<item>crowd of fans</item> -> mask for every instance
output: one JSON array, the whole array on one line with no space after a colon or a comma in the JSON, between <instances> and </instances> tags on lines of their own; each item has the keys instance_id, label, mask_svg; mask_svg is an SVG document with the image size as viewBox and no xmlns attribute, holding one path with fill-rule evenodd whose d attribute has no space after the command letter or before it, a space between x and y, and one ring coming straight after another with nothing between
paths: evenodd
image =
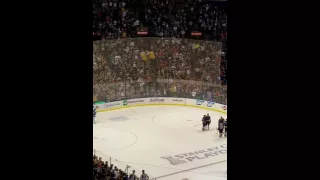
<instances>
[{"instance_id":1,"label":"crowd of fans","mask_svg":"<svg viewBox=\"0 0 320 180\"><path fill-rule=\"evenodd\" d=\"M93 32L94 40L103 40L127 38L132 38L137 37L137 29L140 27L148 27L148 37L162 37L167 38L171 37L180 38L196 38L200 40L217 41L222 43L220 67L220 76L222 85L226 87L227 81L226 77L227 69L227 13L226 2L220 2L200 0L93 0ZM197 37L192 37L190 32L201 32L203 36Z\"/></svg>"},{"instance_id":2,"label":"crowd of fans","mask_svg":"<svg viewBox=\"0 0 320 180\"><path fill-rule=\"evenodd\" d=\"M227 81L226 77L227 65L227 49L226 45L227 35L226 30L227 26L226 21L227 20L225 7L219 3L213 2L202 2L191 0L187 2L154 0L135 2L132 0L115 1L105 0L94 0L93 11L94 17L93 34L99 39L111 39L103 43L96 41L94 55L94 81L96 85L96 95L104 96L97 99L112 101L125 98L129 98L151 96L161 96L159 95L181 97L186 93L190 96L190 86L194 86L191 91L196 92L195 98L213 99L217 102L221 101L226 103L226 97L218 97L225 94ZM143 38L129 39L125 37L136 37L137 29L140 26L148 27L148 37L155 36L159 38ZM140 52L149 53L150 51L155 53L156 60L150 61L140 61ZM210 41L197 42L191 39L191 31L198 31L202 33L201 39L210 40ZM213 85L208 85L210 90L207 91L208 87L199 82L201 81L222 84L222 88L215 90ZM212 50L207 44L213 43L222 45ZM216 62L220 62L220 69L214 68L218 66ZM194 46L199 44L206 44L196 48ZM173 81L181 80L177 82L172 86ZM153 81L156 79L162 79L162 81ZM215 98L211 97L210 93L214 94ZM160 36L167 39L159 39ZM215 56L216 51L219 57ZM211 76L207 77L210 71ZM140 83L140 88L136 86ZM182 40L179 38L188 38ZM203 53L208 51L212 53ZM218 81L214 76L219 78ZM189 80L188 82L182 80ZM122 90L117 91L118 88Z\"/></svg>"},{"instance_id":3,"label":"crowd of fans","mask_svg":"<svg viewBox=\"0 0 320 180\"><path fill-rule=\"evenodd\" d=\"M149 31L148 36L165 37L183 37L190 38L192 31L202 32L202 39L207 40L212 40L223 41L227 35L227 13L226 2L220 2L200 0L93 0L93 34L96 39L106 39L123 38L128 37L132 38L137 36L136 31L138 27L148 27Z\"/></svg>"},{"instance_id":4,"label":"crowd of fans","mask_svg":"<svg viewBox=\"0 0 320 180\"><path fill-rule=\"evenodd\" d=\"M199 98L221 102L223 97L221 85L219 64L221 60L221 43L212 41L200 41L187 39L159 38L132 38L128 39L120 39L94 42L93 53L94 62L93 66L94 70L95 93L97 94L99 99L111 101L129 98L134 98L156 96L182 97Z\"/></svg>"},{"instance_id":5,"label":"crowd of fans","mask_svg":"<svg viewBox=\"0 0 320 180\"><path fill-rule=\"evenodd\" d=\"M132 170L132 173L129 175L124 171L118 168L112 164L109 165L107 160L104 162L100 156L98 159L98 157L94 155L93 158L93 180L147 180L150 178L149 177L145 172L143 169L140 176L140 178L136 175L135 170Z\"/></svg>"}]
</instances>

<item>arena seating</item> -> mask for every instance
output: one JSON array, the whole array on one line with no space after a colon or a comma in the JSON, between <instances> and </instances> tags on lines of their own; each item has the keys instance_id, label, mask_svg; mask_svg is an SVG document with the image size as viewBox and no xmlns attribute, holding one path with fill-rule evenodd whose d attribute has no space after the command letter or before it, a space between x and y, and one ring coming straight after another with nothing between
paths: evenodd
<instances>
[{"instance_id":1,"label":"arena seating","mask_svg":"<svg viewBox=\"0 0 320 180\"><path fill-rule=\"evenodd\" d=\"M197 98L227 104L226 92L227 88L227 9L226 2L220 2L200 0L93 0L93 61L94 101L112 101L124 99L155 96ZM110 166L94 157L94 165L93 180L112 179L120 180L130 179L126 173ZM147 30L147 35L138 35L139 29ZM201 33L201 36L193 36L193 32ZM192 97L193 92L197 95Z\"/></svg>"}]
</instances>

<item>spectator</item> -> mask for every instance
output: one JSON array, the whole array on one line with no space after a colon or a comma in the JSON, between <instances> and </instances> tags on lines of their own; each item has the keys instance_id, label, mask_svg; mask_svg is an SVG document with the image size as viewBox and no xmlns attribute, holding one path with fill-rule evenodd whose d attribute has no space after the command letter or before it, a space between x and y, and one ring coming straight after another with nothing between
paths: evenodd
<instances>
[{"instance_id":1,"label":"spectator","mask_svg":"<svg viewBox=\"0 0 320 180\"><path fill-rule=\"evenodd\" d=\"M135 170L133 170L131 176L130 174L129 180L138 180L138 178L135 174Z\"/></svg>"},{"instance_id":2,"label":"spectator","mask_svg":"<svg viewBox=\"0 0 320 180\"><path fill-rule=\"evenodd\" d=\"M149 176L146 174L145 173L144 169L143 171L142 169L142 173L140 177L140 180L149 180Z\"/></svg>"}]
</instances>

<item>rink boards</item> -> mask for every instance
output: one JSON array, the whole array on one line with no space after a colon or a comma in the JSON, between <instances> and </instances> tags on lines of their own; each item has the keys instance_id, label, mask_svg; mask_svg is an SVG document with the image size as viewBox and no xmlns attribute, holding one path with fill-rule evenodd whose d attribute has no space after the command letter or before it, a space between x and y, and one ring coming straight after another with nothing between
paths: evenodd
<instances>
[{"instance_id":1,"label":"rink boards","mask_svg":"<svg viewBox=\"0 0 320 180\"><path fill-rule=\"evenodd\" d=\"M110 102L102 104L94 105L97 107L97 111L99 112L113 110L131 107L140 106L152 106L156 105L179 106L184 106L195 107L210 110L217 111L223 113L227 113L227 106L225 105L209 101L193 99L185 98L180 98L160 97L156 97L154 98L145 98L131 99L118 101Z\"/></svg>"}]
</instances>

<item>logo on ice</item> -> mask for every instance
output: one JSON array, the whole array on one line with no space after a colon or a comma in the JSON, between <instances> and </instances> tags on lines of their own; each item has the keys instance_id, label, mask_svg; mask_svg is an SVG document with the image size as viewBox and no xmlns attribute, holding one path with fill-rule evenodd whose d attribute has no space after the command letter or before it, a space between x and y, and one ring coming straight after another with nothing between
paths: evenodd
<instances>
[{"instance_id":1,"label":"logo on ice","mask_svg":"<svg viewBox=\"0 0 320 180\"><path fill-rule=\"evenodd\" d=\"M222 109L226 111L227 110L227 106L223 106L225 105L221 106Z\"/></svg>"},{"instance_id":2,"label":"logo on ice","mask_svg":"<svg viewBox=\"0 0 320 180\"><path fill-rule=\"evenodd\" d=\"M127 100L123 100L123 106L126 106L128 104Z\"/></svg>"},{"instance_id":3,"label":"logo on ice","mask_svg":"<svg viewBox=\"0 0 320 180\"><path fill-rule=\"evenodd\" d=\"M227 152L227 145L221 145L221 146L210 148L203 150L196 151L172 156L164 156L160 158L168 160L171 165L177 165L186 163L191 162L194 160L199 160L203 159L208 158L211 156L216 156L222 154L226 154Z\"/></svg>"}]
</instances>

